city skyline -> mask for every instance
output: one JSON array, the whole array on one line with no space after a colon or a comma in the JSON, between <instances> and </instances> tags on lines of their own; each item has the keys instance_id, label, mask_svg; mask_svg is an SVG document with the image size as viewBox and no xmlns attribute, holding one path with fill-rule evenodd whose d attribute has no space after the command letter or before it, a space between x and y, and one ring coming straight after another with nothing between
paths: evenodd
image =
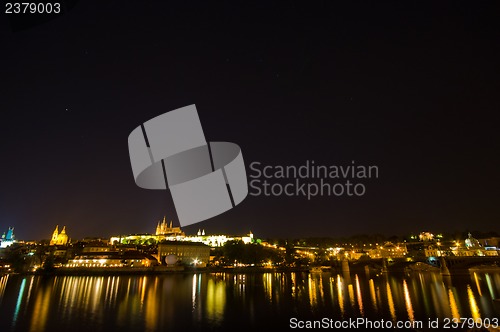
<instances>
[{"instance_id":1,"label":"city skyline","mask_svg":"<svg viewBox=\"0 0 500 332\"><path fill-rule=\"evenodd\" d=\"M367 192L355 197L249 196L239 206L219 216L182 229L193 234L200 228L215 233L243 234L249 230L262 237L345 236L365 233L400 234L436 229L499 231L499 193L500 137L495 120L500 104L497 96L500 48L498 41L500 24L487 2L477 5L371 3L310 5L290 3L280 7L268 2L260 7L202 3L194 7L187 4L154 2L141 6L110 1L97 9L92 4L80 2L59 18L23 29L8 23L0 27L4 61L1 104L3 129L0 133L3 178L0 193L0 230L13 226L19 238L32 239L51 231L56 224L66 225L73 238L113 235L118 229L128 233L152 232L152 223L165 215L179 225L169 192L140 190L134 183L127 147L127 136L140 123L168 111L196 103L207 140L235 142L242 150L248 177L251 173L250 164L298 166L313 160L319 165L377 165L378 178L362 180Z\"/></svg>"},{"instance_id":2,"label":"city skyline","mask_svg":"<svg viewBox=\"0 0 500 332\"><path fill-rule=\"evenodd\" d=\"M251 230L240 233L213 232L204 228L199 228L195 231L191 232L184 232L184 228L175 225L165 217L157 221L156 226L144 232L136 233L127 232L126 230L118 231L111 234L85 234L80 237L71 236L71 228L67 235L66 225L53 224L52 231L44 233L51 234L45 237L45 234L34 238L21 238L16 234L15 227L10 227L5 231L0 230L0 234L6 235L7 245L14 243L37 242L47 241L52 245L60 245L64 246L73 244L81 241L98 240L110 240L111 244L113 239L140 236L144 237L150 235L154 237L163 234L167 234L165 230L173 232L170 240L177 241L179 236L188 238L197 236L218 237L222 236L230 238L235 237L239 238L251 236L264 241L314 241L324 242L325 241L350 241L352 240L366 242L372 239L379 238L383 241L390 241L390 239L397 239L397 241L411 241L426 234L435 234L440 239L444 238L448 241L455 240L463 240L469 237L473 234L482 238L500 237L500 233L494 230L466 229L451 231L436 229L421 229L417 231L406 233L355 233L342 236L331 234L322 234L319 236L282 236L278 235L274 236L267 236L260 234L256 234Z\"/></svg>"}]
</instances>

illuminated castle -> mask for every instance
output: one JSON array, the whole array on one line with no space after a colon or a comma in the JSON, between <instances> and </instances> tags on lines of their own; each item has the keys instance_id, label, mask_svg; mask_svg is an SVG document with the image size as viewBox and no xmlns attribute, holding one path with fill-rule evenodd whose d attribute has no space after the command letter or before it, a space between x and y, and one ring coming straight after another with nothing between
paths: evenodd
<instances>
[{"instance_id":1,"label":"illuminated castle","mask_svg":"<svg viewBox=\"0 0 500 332\"><path fill-rule=\"evenodd\" d=\"M66 234L65 225L59 234L58 227L58 225L56 225L56 227L53 233L52 238L50 242L50 245L66 245L68 242L68 235Z\"/></svg>"},{"instance_id":2,"label":"illuminated castle","mask_svg":"<svg viewBox=\"0 0 500 332\"><path fill-rule=\"evenodd\" d=\"M156 235L180 236L185 236L185 232L181 231L180 227L172 227L172 222L171 220L169 226L166 221L166 217L165 216L162 222L158 222L158 224L156 228Z\"/></svg>"}]
</instances>

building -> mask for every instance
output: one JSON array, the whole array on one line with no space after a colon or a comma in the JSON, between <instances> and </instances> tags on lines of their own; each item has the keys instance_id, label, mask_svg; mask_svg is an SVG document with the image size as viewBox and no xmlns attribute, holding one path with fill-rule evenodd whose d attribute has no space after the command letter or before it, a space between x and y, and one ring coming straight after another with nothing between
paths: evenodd
<instances>
[{"instance_id":1,"label":"building","mask_svg":"<svg viewBox=\"0 0 500 332\"><path fill-rule=\"evenodd\" d=\"M483 247L488 248L493 248L495 249L500 248L500 237L490 237L488 238L478 239L478 240Z\"/></svg>"},{"instance_id":2,"label":"building","mask_svg":"<svg viewBox=\"0 0 500 332\"><path fill-rule=\"evenodd\" d=\"M238 236L216 235L206 235L204 230L198 230L197 235L195 236L187 236L181 239L183 241L198 242L202 243L211 247L219 247L223 246L226 242L231 241L241 241L246 244L255 242L254 241L253 233L251 232L246 236Z\"/></svg>"},{"instance_id":3,"label":"building","mask_svg":"<svg viewBox=\"0 0 500 332\"><path fill-rule=\"evenodd\" d=\"M166 264L165 258L170 255L175 255L178 263L198 267L205 267L209 261L210 257L210 247L202 243L182 241L166 241L158 244L158 252L157 259L162 264Z\"/></svg>"},{"instance_id":4,"label":"building","mask_svg":"<svg viewBox=\"0 0 500 332\"><path fill-rule=\"evenodd\" d=\"M168 226L167 224L165 215L164 218L162 222L158 222L158 224L156 228L156 235L159 236L164 235L162 236L170 237L185 236L185 233L181 231L180 227L173 227L172 225L172 220Z\"/></svg>"},{"instance_id":5,"label":"building","mask_svg":"<svg viewBox=\"0 0 500 332\"><path fill-rule=\"evenodd\" d=\"M58 230L58 225L56 225L56 227L53 233L50 243L50 245L66 245L68 242L68 235L66 234L66 230L64 225L63 228L60 233Z\"/></svg>"},{"instance_id":6,"label":"building","mask_svg":"<svg viewBox=\"0 0 500 332\"><path fill-rule=\"evenodd\" d=\"M408 251L406 246L404 243L394 244L390 242L385 242L384 245L378 247L374 249L370 249L368 252L369 258L402 258L406 257Z\"/></svg>"},{"instance_id":7,"label":"building","mask_svg":"<svg viewBox=\"0 0 500 332\"><path fill-rule=\"evenodd\" d=\"M127 252L123 253L113 252L100 252L84 253L69 260L65 267L72 268L116 268L120 267L139 268L149 267L158 264L155 258L146 254L134 251L136 252Z\"/></svg>"},{"instance_id":8,"label":"building","mask_svg":"<svg viewBox=\"0 0 500 332\"><path fill-rule=\"evenodd\" d=\"M161 241L166 240L174 241L172 240L181 240L185 238L185 234L180 227L173 227L172 221L168 224L164 216L163 221L159 221L157 225L155 234L146 233L138 234L134 234L115 236L111 237L109 241L110 245L123 244L148 245L156 244Z\"/></svg>"},{"instance_id":9,"label":"building","mask_svg":"<svg viewBox=\"0 0 500 332\"><path fill-rule=\"evenodd\" d=\"M91 246L85 245L82 250L82 253L98 253L109 252L116 251L112 248L114 247L106 246Z\"/></svg>"},{"instance_id":10,"label":"building","mask_svg":"<svg viewBox=\"0 0 500 332\"><path fill-rule=\"evenodd\" d=\"M498 252L496 247L483 247L480 242L480 241L474 238L470 232L464 242L464 247L459 240L454 242L455 246L450 247L451 251L454 256L498 256Z\"/></svg>"},{"instance_id":11,"label":"building","mask_svg":"<svg viewBox=\"0 0 500 332\"><path fill-rule=\"evenodd\" d=\"M0 244L0 248L5 248L9 246L15 242L14 227L9 227L7 233L4 232L2 236Z\"/></svg>"},{"instance_id":12,"label":"building","mask_svg":"<svg viewBox=\"0 0 500 332\"><path fill-rule=\"evenodd\" d=\"M242 240L245 244L254 242L254 238L251 232L245 236L211 235L206 235L204 230L199 230L197 235L190 236L186 236L180 227L173 227L171 222L167 223L165 216L163 221L158 223L156 227L156 233L154 234L145 233L141 234L134 234L119 236L114 236L110 238L109 243L113 245L119 244L142 245L151 245L159 243L163 241L176 241L199 242L212 247L222 247L227 241Z\"/></svg>"},{"instance_id":13,"label":"building","mask_svg":"<svg viewBox=\"0 0 500 332\"><path fill-rule=\"evenodd\" d=\"M422 241L428 242L429 241L433 241L434 239L434 234L430 232L421 232L419 235L419 240Z\"/></svg>"}]
</instances>

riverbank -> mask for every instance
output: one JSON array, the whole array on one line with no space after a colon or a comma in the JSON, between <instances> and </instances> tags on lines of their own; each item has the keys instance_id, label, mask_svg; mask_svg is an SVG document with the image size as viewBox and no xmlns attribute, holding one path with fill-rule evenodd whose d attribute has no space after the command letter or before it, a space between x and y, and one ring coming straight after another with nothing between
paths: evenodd
<instances>
[{"instance_id":1,"label":"riverbank","mask_svg":"<svg viewBox=\"0 0 500 332\"><path fill-rule=\"evenodd\" d=\"M232 266L222 267L213 267L162 266L142 267L57 267L46 271L38 270L35 272L24 272L16 274L57 275L147 275L181 273L228 273L232 274L255 273L284 272L330 273L339 274L349 271L351 273L361 273L373 275L378 275L382 273L399 274L404 274L408 272L408 268L416 263L408 262L401 262L387 266L384 273L383 266L377 262L357 262L348 266L348 270L344 271L341 266L305 266L297 267L275 266L271 267L267 266L254 266L236 267ZM472 267L465 266L449 268L452 275L467 274L471 272L499 272L498 268L494 265L480 265ZM440 273L439 268L420 262L425 268L417 269L413 272Z\"/></svg>"},{"instance_id":2,"label":"riverbank","mask_svg":"<svg viewBox=\"0 0 500 332\"><path fill-rule=\"evenodd\" d=\"M125 267L117 268L95 267L90 268L86 267L68 268L64 267L56 268L46 271L42 270L38 270L34 272L17 273L15 274L42 275L58 275L62 276L69 275L105 275L145 275L168 274L180 274L184 273L188 274L195 273L232 273L236 274L245 273L257 273L280 272L309 272L313 267L227 267L199 267L201 268L178 266L155 266L153 267Z\"/></svg>"}]
</instances>

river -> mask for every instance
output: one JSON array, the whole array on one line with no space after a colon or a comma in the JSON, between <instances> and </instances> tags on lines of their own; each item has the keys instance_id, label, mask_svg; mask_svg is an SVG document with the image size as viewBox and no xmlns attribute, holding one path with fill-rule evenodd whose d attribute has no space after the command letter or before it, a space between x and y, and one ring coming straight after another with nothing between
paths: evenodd
<instances>
[{"instance_id":1,"label":"river","mask_svg":"<svg viewBox=\"0 0 500 332\"><path fill-rule=\"evenodd\" d=\"M475 273L468 275L444 277L437 273L426 273L376 275L296 272L246 273L242 274L224 273L186 273L140 276L59 276L5 275L0 278L0 331L173 331L212 330L285 329L316 320L331 324L340 324L345 321L362 318L376 324L382 320L393 323L422 321L423 327L428 327L429 322L438 319L440 324L467 318L492 323L499 317L498 299L500 295L500 273Z\"/></svg>"}]
</instances>

